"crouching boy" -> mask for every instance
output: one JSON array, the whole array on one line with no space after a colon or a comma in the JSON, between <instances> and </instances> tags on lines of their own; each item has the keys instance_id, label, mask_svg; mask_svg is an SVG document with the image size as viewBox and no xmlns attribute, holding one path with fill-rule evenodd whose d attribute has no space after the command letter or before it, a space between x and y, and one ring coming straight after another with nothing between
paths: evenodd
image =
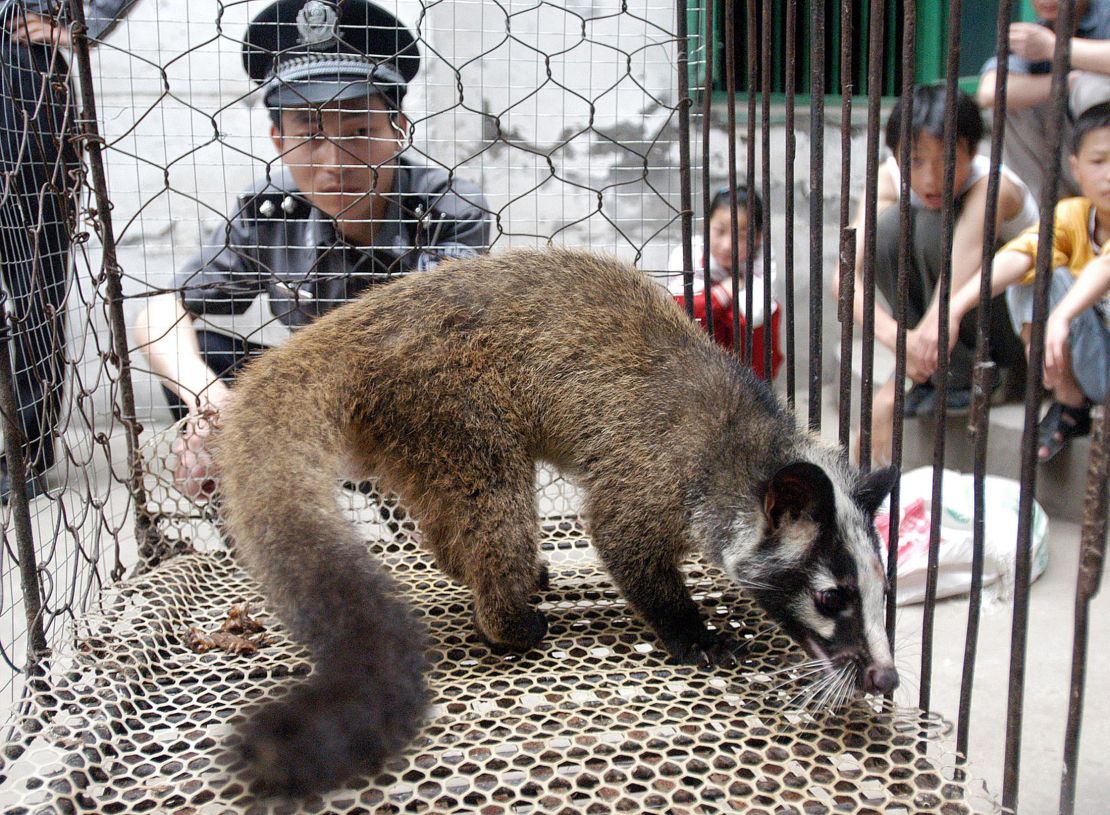
<instances>
[{"instance_id":1,"label":"crouching boy","mask_svg":"<svg viewBox=\"0 0 1110 815\"><path fill-rule=\"evenodd\" d=\"M1048 294L1049 310L1045 339L1044 382L1054 401L1041 421L1038 436L1038 458L1044 462L1056 456L1072 439L1090 432L1090 405L1106 400L1110 370L1110 186L1110 103L1101 103L1084 112L1075 123L1070 150L1070 167L1083 195L1062 200L1056 205L1053 239L1053 269ZM1038 240L1037 227L1032 227L1007 244L993 259L992 293L1005 290L1011 317L1028 350L1032 322L1034 267ZM978 273L952 295L952 325L977 304L980 286Z\"/></svg>"}]
</instances>

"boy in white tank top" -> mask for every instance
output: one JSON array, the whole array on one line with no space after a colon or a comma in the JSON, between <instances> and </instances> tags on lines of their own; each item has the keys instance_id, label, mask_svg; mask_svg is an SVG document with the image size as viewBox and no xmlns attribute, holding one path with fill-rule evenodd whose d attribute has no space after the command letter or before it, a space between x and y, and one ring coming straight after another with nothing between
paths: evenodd
<instances>
[{"instance_id":1,"label":"boy in white tank top","mask_svg":"<svg viewBox=\"0 0 1110 815\"><path fill-rule=\"evenodd\" d=\"M885 140L893 156L880 166L877 195L875 285L890 307L875 303L875 339L894 350L898 326L893 314L900 295L905 298L907 322L906 374L913 384L906 396L905 416L932 415L936 407L938 354L939 280L943 263L941 247L944 175L943 127L947 95L943 86L917 86L913 93L911 166L911 234L901 235L899 206L901 180L898 163L903 105L897 103L887 120ZM971 97L960 91L956 92L955 221L951 262L953 291L976 274L981 263L985 220L988 160L976 154L985 130L981 115ZM960 323L959 338L950 355L947 407L948 416L969 412L976 336L976 315L971 312ZM1000 244L1037 221L1037 207L1024 183L1003 167L997 211L996 239ZM991 356L999 367L1020 378L1025 371L1021 342L1013 330L1002 297L992 304L990 318ZM903 385L890 380L875 394L872 429L873 439L872 459L877 463L889 462L895 388ZM856 323L863 324L863 266L864 206L855 218L858 244L854 312ZM905 291L898 290L898 253L903 242L909 246L909 264ZM838 293L838 281L834 278L834 292Z\"/></svg>"}]
</instances>

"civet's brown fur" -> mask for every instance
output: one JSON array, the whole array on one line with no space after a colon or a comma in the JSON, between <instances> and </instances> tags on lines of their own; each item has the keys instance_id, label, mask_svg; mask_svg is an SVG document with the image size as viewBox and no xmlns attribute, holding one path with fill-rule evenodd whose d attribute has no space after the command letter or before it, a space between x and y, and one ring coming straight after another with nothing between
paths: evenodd
<instances>
[{"instance_id":1,"label":"civet's brown fur","mask_svg":"<svg viewBox=\"0 0 1110 815\"><path fill-rule=\"evenodd\" d=\"M759 513L759 486L810 443L767 390L688 319L663 289L623 262L587 253L555 250L513 252L456 262L383 286L325 316L249 366L239 381L219 442L226 523L242 557L295 637L309 645L318 661L315 676L287 702L270 706L253 719L246 733L247 750L264 784L293 792L329 785L355 769L372 769L414 736L426 702L422 630L336 504L338 476L376 474L411 507L440 569L473 591L475 623L486 640L524 650L544 636L547 623L530 602L542 575L533 482L536 460L549 461L575 477L587 496L585 510L595 547L619 587L672 653L684 659L713 658L719 643L703 624L677 566L694 544L720 550L739 508Z\"/></svg>"}]
</instances>

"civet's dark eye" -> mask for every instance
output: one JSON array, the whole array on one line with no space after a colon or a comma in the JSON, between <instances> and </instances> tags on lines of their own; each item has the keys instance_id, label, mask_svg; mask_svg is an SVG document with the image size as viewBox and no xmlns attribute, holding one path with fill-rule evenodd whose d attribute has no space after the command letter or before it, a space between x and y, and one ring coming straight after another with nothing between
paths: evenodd
<instances>
[{"instance_id":1,"label":"civet's dark eye","mask_svg":"<svg viewBox=\"0 0 1110 815\"><path fill-rule=\"evenodd\" d=\"M845 609L848 603L848 595L844 590L837 588L833 588L814 592L814 598L815 606L819 612L827 616L834 616Z\"/></svg>"}]
</instances>

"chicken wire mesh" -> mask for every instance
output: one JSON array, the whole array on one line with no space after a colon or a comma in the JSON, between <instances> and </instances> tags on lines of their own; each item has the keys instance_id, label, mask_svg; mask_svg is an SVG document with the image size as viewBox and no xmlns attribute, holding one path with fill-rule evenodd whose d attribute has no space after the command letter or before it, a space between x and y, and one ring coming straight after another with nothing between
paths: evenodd
<instances>
[{"instance_id":1,"label":"chicken wire mesh","mask_svg":"<svg viewBox=\"0 0 1110 815\"><path fill-rule=\"evenodd\" d=\"M185 538L201 548L215 541L207 525L182 533L209 512L172 487L174 416L142 350L132 347L130 376L142 463L141 480L131 480L117 338L113 339L102 224L89 167L76 158L84 145L82 92L95 103L112 224L109 266L120 275L123 321L132 328L157 296L179 291L210 255L224 248L257 187L279 179L284 167L261 96L243 71L241 48L248 21L268 3L108 2L84 3L90 46L90 87L76 83L72 10L67 3L4 3L5 122L3 254L21 427L32 444L55 435L56 463L31 460L29 516L44 599L42 626L53 646L105 583L120 577L141 549L148 559ZM479 249L557 242L607 249L640 261L647 268L665 269L677 218L677 166L674 9L669 2L644 2L635 9L611 10L595 4L389 3L417 39L422 65L403 102L408 124L390 154L436 173L437 193L466 189L487 229ZM255 266L257 297L242 314L215 307L190 316L213 336L245 339L252 349L283 341L289 308L268 303L272 283L289 288L279 271ZM22 614L13 504L5 506L2 618L6 697L16 699L28 628ZM402 235L362 273L372 282L401 270L395 260L415 247ZM283 211L291 195L283 188L273 220L298 226L316 215ZM42 42L26 42L28 31L55 23ZM324 256L341 242L333 232L317 253ZM250 215L265 220L265 198Z\"/></svg>"},{"instance_id":2,"label":"chicken wire mesh","mask_svg":"<svg viewBox=\"0 0 1110 815\"><path fill-rule=\"evenodd\" d=\"M1000 811L984 788L956 771L943 743L949 727L937 716L860 701L834 714L814 714L803 705L807 687L800 672L784 671L801 653L714 569L692 563L686 577L703 611L720 627L747 638L748 650L738 669L712 672L667 664L594 560L581 527L572 521L545 521L543 543L551 569L551 584L538 599L552 626L542 646L525 656L496 656L477 639L469 620L467 590L444 577L413 542L418 532L388 536L374 510L355 510L376 550L429 626L435 661L431 681L435 698L428 723L412 746L374 778L356 779L337 792L291 804L254 798L237 777L234 751L224 751L233 719L243 707L278 695L309 671L308 656L263 609L256 587L223 552L183 554L140 578L110 589L77 627L73 645L53 657L50 683L33 683L3 758L9 812L453 812L852 812L955 813ZM187 645L192 636L225 627L233 604L252 606L264 631L249 636L259 644L240 654Z\"/></svg>"}]
</instances>

